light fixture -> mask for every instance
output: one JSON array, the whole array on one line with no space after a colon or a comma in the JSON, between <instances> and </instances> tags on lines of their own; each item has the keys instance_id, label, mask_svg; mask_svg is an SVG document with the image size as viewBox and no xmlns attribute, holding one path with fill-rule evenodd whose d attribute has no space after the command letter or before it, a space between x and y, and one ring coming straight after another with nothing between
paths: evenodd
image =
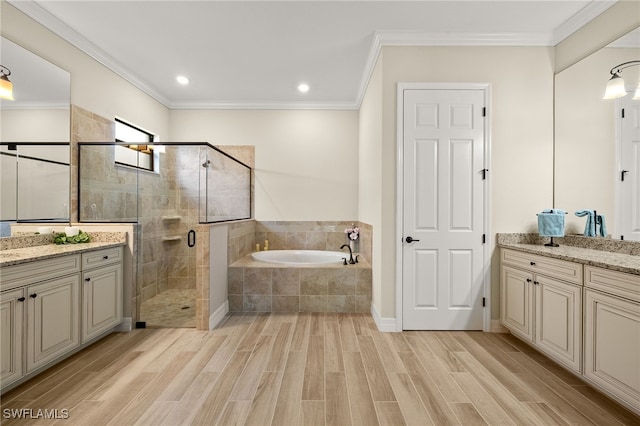
<instances>
[{"instance_id":1,"label":"light fixture","mask_svg":"<svg viewBox=\"0 0 640 426\"><path fill-rule=\"evenodd\" d=\"M310 88L308 84L304 83L302 83L298 85L298 89L301 93L305 93L309 91Z\"/></svg>"},{"instance_id":2,"label":"light fixture","mask_svg":"<svg viewBox=\"0 0 640 426\"><path fill-rule=\"evenodd\" d=\"M613 67L610 71L611 77L606 86L605 94L603 99L615 99L626 96L627 94L624 81L620 75L622 70L632 66L640 66L640 60L635 60L633 61L625 62ZM635 92L633 99L636 100L640 99L640 82L639 85Z\"/></svg>"},{"instance_id":3,"label":"light fixture","mask_svg":"<svg viewBox=\"0 0 640 426\"><path fill-rule=\"evenodd\" d=\"M10 100L14 100L13 93L13 85L7 76L11 75L11 71L6 67L0 64L0 98Z\"/></svg>"},{"instance_id":4,"label":"light fixture","mask_svg":"<svg viewBox=\"0 0 640 426\"><path fill-rule=\"evenodd\" d=\"M179 84L183 85L187 85L188 84L190 80L186 77L182 75L178 75L176 78L176 80Z\"/></svg>"}]
</instances>

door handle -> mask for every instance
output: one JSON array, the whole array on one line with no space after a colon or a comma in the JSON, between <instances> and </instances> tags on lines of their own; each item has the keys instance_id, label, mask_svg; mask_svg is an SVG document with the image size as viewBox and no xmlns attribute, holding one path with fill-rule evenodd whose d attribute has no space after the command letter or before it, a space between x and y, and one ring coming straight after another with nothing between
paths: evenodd
<instances>
[{"instance_id":1,"label":"door handle","mask_svg":"<svg viewBox=\"0 0 640 426\"><path fill-rule=\"evenodd\" d=\"M630 172L627 170L622 170L621 173L621 181L624 181L625 179L625 174Z\"/></svg>"},{"instance_id":2,"label":"door handle","mask_svg":"<svg viewBox=\"0 0 640 426\"><path fill-rule=\"evenodd\" d=\"M409 243L421 241L419 239L415 239L410 236L407 236L405 239L406 242Z\"/></svg>"},{"instance_id":3,"label":"door handle","mask_svg":"<svg viewBox=\"0 0 640 426\"><path fill-rule=\"evenodd\" d=\"M190 230L187 235L187 241L188 247L194 247L196 243L196 234L194 230Z\"/></svg>"}]
</instances>

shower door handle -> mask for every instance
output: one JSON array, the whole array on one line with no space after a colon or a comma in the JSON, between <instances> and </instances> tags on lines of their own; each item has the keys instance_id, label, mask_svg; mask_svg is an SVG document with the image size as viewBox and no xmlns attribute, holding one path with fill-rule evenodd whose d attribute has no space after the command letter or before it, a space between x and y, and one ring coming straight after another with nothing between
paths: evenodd
<instances>
[{"instance_id":1,"label":"shower door handle","mask_svg":"<svg viewBox=\"0 0 640 426\"><path fill-rule=\"evenodd\" d=\"M188 247L194 247L196 243L196 234L194 230L190 230L187 235L187 241Z\"/></svg>"}]
</instances>

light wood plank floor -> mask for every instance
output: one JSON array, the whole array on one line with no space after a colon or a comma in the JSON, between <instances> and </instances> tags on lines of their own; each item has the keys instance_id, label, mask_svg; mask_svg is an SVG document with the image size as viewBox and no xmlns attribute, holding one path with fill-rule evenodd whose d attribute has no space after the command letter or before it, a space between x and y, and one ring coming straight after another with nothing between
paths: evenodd
<instances>
[{"instance_id":1,"label":"light wood plank floor","mask_svg":"<svg viewBox=\"0 0 640 426\"><path fill-rule=\"evenodd\" d=\"M31 409L34 416L41 410L69 410L68 419L1 419L3 425L182 425L392 425L565 425L569 424L600 425L640 424L640 418L601 394L541 354L509 335L474 332L423 332L379 333L369 314L303 314L231 315L219 329L207 332L190 329L145 329L111 335L3 396L1 405L4 418L8 409Z\"/></svg>"}]
</instances>

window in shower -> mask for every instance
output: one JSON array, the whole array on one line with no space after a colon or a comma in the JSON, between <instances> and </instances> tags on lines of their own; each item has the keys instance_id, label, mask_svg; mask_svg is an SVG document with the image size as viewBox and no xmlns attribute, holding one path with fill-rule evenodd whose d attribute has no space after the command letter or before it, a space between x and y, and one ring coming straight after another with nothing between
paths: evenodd
<instances>
[{"instance_id":1,"label":"window in shower","mask_svg":"<svg viewBox=\"0 0 640 426\"><path fill-rule=\"evenodd\" d=\"M154 172L159 172L159 157L154 150L153 143L155 139L155 135L117 118L115 120L115 139L120 145L115 146L115 164L133 167Z\"/></svg>"}]
</instances>

